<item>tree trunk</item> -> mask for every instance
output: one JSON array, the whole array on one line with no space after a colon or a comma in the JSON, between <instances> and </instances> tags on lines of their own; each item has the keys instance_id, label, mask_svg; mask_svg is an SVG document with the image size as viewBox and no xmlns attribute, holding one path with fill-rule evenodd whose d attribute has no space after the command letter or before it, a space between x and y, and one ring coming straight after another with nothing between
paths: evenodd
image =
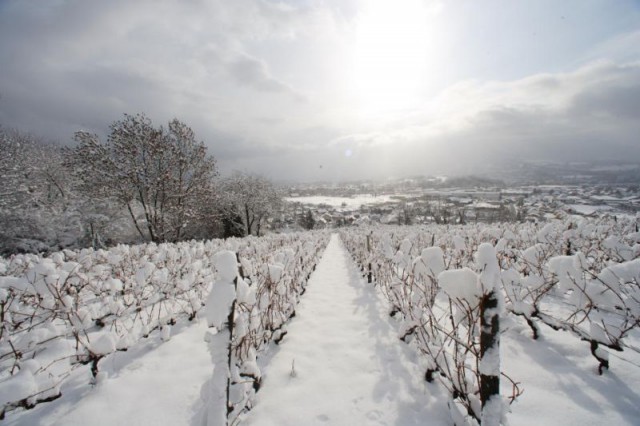
<instances>
[{"instance_id":1,"label":"tree trunk","mask_svg":"<svg viewBox=\"0 0 640 426\"><path fill-rule=\"evenodd\" d=\"M245 209L246 227L247 235L251 235L252 222L250 219L251 215L250 214L249 206L246 204L245 205Z\"/></svg>"},{"instance_id":2,"label":"tree trunk","mask_svg":"<svg viewBox=\"0 0 640 426\"><path fill-rule=\"evenodd\" d=\"M136 229L141 236L142 237L145 239L147 238L141 229L135 216L132 210L130 203L127 203L127 208L130 215L134 223Z\"/></svg>"}]
</instances>

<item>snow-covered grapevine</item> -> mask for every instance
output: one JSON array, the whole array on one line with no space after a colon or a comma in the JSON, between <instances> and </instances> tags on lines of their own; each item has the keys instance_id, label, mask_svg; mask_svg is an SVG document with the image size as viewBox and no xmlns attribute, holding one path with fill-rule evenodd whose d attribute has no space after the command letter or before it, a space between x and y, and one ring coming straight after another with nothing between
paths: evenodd
<instances>
[{"instance_id":1,"label":"snow-covered grapevine","mask_svg":"<svg viewBox=\"0 0 640 426\"><path fill-rule=\"evenodd\" d=\"M88 366L94 383L100 380L100 361L114 352L127 350L157 330L163 341L171 339L171 326L180 321L192 321L208 303L208 316L222 305L219 299L208 297L213 283L224 281L229 267L219 261L222 252L231 252L240 262L243 277L237 286L237 303L234 316L235 328L233 348L240 366L259 383L259 371L251 370L249 360L254 359L264 346L284 333L284 321L292 315L295 304L319 254L328 241L328 234L319 232L281 235L274 234L267 237L185 242L174 244L121 245L108 250L61 251L46 257L29 254L0 259L0 408L2 415L18 407L30 408L39 403L59 398L62 383L79 367Z\"/></svg>"},{"instance_id":2,"label":"snow-covered grapevine","mask_svg":"<svg viewBox=\"0 0 640 426\"><path fill-rule=\"evenodd\" d=\"M363 272L389 301L390 315L401 321L399 338L414 345L424 356L427 381L437 379L451 392L450 408L454 419L462 419L469 424L499 425L509 405L523 389L500 368L499 319L508 315L524 319L530 328L534 339L541 335L540 324L568 331L589 344L600 373L609 366L607 349L619 351L626 349L624 337L640 324L640 238L636 230L636 217L573 218L544 223L443 226L352 228L340 232L344 243ZM512 385L510 395L496 395L501 377Z\"/></svg>"}]
</instances>

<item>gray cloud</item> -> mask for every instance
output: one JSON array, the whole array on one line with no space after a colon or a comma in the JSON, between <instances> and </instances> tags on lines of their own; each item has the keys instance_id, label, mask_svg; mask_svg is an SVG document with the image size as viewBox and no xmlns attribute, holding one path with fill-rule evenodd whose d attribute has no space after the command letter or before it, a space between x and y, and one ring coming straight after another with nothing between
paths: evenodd
<instances>
[{"instance_id":1,"label":"gray cloud","mask_svg":"<svg viewBox=\"0 0 640 426\"><path fill-rule=\"evenodd\" d=\"M640 120L640 73L637 73L636 80L625 84L591 88L573 97L570 109L570 113L578 117L592 117L595 119L606 119L609 121L615 121Z\"/></svg>"},{"instance_id":2,"label":"gray cloud","mask_svg":"<svg viewBox=\"0 0 640 426\"><path fill-rule=\"evenodd\" d=\"M239 141L252 138L246 124L252 111L236 98L230 82L235 80L251 91L264 96L281 96L297 102L303 98L294 88L272 75L266 62L242 51L246 44L265 39L290 39L298 32L308 31L303 22L317 19L310 10L257 0L221 1L144 1L132 3L124 0L109 2L68 0L59 2L35 2L7 1L0 4L0 62L3 68L0 83L0 123L28 130L62 141L69 141L74 131L84 129L104 134L109 123L121 117L123 113L145 112L158 124L176 116L199 130L198 135L209 143L212 150L230 156L271 149L257 147L260 141L246 142L253 147L246 150ZM261 101L257 94L252 102L259 105Z\"/></svg>"},{"instance_id":3,"label":"gray cloud","mask_svg":"<svg viewBox=\"0 0 640 426\"><path fill-rule=\"evenodd\" d=\"M413 121L401 120L370 132L342 135L334 139L332 146L359 150L359 160L352 166L359 175L371 170L389 170L389 174L438 173L465 173L512 162L537 160L566 161L588 161L611 160L640 162L640 145L636 136L640 134L640 64L617 65L610 63L597 63L588 65L570 73L546 74L510 82L468 82L449 89L438 99L437 107L445 113L431 114L432 109L413 113Z\"/></svg>"},{"instance_id":4,"label":"gray cloud","mask_svg":"<svg viewBox=\"0 0 640 426\"><path fill-rule=\"evenodd\" d=\"M280 178L332 179L471 170L486 164L524 159L584 160L609 158L640 161L640 68L637 29L598 44L590 53L579 52L572 68L538 63L530 69L552 69L545 73L531 71L527 78L513 78L513 69L501 76L497 60L493 79L475 80L457 82L425 94L421 104L368 116L350 93L349 61L354 22L360 0L313 2L253 0L170 0L112 1L64 0L55 2L7 0L0 2L0 125L17 127L46 137L68 142L75 130L83 129L105 135L109 124L126 113L144 112L159 126L175 116L190 125L226 170L249 170ZM479 51L472 40L458 40L460 44ZM464 70L456 75L467 75L473 64L462 61ZM453 59L441 73L456 72ZM443 16L454 18L446 9Z\"/></svg>"},{"instance_id":5,"label":"gray cloud","mask_svg":"<svg viewBox=\"0 0 640 426\"><path fill-rule=\"evenodd\" d=\"M284 93L291 94L295 100L305 100L304 96L296 91L290 86L271 76L268 68L265 62L246 55L244 55L228 63L227 70L230 76L243 86L247 86L257 90L265 92Z\"/></svg>"}]
</instances>

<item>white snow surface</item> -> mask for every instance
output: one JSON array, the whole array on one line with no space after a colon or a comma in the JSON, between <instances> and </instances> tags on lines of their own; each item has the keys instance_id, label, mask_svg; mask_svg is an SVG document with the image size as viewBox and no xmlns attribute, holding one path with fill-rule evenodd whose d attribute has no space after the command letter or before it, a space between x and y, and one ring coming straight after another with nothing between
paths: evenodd
<instances>
[{"instance_id":1,"label":"white snow surface","mask_svg":"<svg viewBox=\"0 0 640 426\"><path fill-rule=\"evenodd\" d=\"M89 375L81 377L62 390L64 396L54 402L38 405L35 409L7 415L6 423L18 425L112 426L117 425L191 425L196 411L202 385L211 376L211 361L203 336L207 328L206 321L202 320L183 329L169 340L161 344L158 339L149 341L146 349L137 353L119 352L99 364L102 378L96 386L89 385Z\"/></svg>"},{"instance_id":2,"label":"white snow surface","mask_svg":"<svg viewBox=\"0 0 640 426\"><path fill-rule=\"evenodd\" d=\"M284 198L290 202L298 202L304 204L311 204L315 205L324 204L334 207L340 207L344 204L346 208L357 209L364 205L378 204L388 202L392 200L394 196L388 195L380 195L362 194L357 196L349 197L317 196L293 197Z\"/></svg>"},{"instance_id":3,"label":"white snow surface","mask_svg":"<svg viewBox=\"0 0 640 426\"><path fill-rule=\"evenodd\" d=\"M605 205L597 205L575 204L568 204L568 207L577 213L585 215L589 215L595 213L593 212L612 210L612 207Z\"/></svg>"},{"instance_id":4,"label":"white snow surface","mask_svg":"<svg viewBox=\"0 0 640 426\"><path fill-rule=\"evenodd\" d=\"M397 339L397 321L388 318L388 307L372 285L364 283L339 239L334 235L303 296L282 343L259 360L264 380L254 408L247 415L243 424L255 426L284 425L451 425L447 401L441 384L424 382L424 358L418 359L414 350ZM18 409L8 413L3 423L9 425L200 425L196 415L201 403L201 388L212 376L211 357L203 338L208 328L203 318L192 323L179 323L166 332L171 339L162 343L160 331L126 351L112 353L99 363L101 373L96 387L91 385L88 365L77 369L62 387L62 397L52 402L40 404L31 410ZM599 376L588 344L565 332L540 325L541 337L535 342L531 337L531 331L521 318L507 317L501 319L501 365L504 372L521 384L525 392L511 407L507 417L511 425L637 425L640 418L640 353L630 350L619 352L608 350L612 369ZM18 379L4 381L3 395L28 394L37 383L28 380L33 366L25 362ZM614 272L623 276L637 273L637 260L621 264ZM640 333L634 330L628 338L628 345L640 348ZM502 396L510 396L511 389L507 381L502 379ZM478 279L469 279L469 287L476 289Z\"/></svg>"},{"instance_id":5,"label":"white snow surface","mask_svg":"<svg viewBox=\"0 0 640 426\"><path fill-rule=\"evenodd\" d=\"M512 412L507 417L511 425L526 426L548 425L567 426L637 425L640 418L640 392L637 387L640 382L640 354L629 351L622 353L611 351L611 369L599 377L594 359L589 352L589 346L564 331L556 331L546 327L541 328L543 334L539 341L532 340L527 326L511 326L512 330L503 335L501 342L502 369L519 382L526 391L511 407ZM511 387L502 379L502 395L507 396ZM638 339L632 341L637 345Z\"/></svg>"},{"instance_id":6,"label":"white snow surface","mask_svg":"<svg viewBox=\"0 0 640 426\"><path fill-rule=\"evenodd\" d=\"M412 349L397 338L397 330L387 314L388 310L372 285L364 283L339 238L334 234L315 272L288 328L289 333L263 371L264 377L263 387L257 395L257 405L248 414L243 424L255 426L318 425L424 425L426 420L431 425L445 425L450 423L444 392L437 384L427 384Z\"/></svg>"},{"instance_id":7,"label":"white snow surface","mask_svg":"<svg viewBox=\"0 0 640 426\"><path fill-rule=\"evenodd\" d=\"M235 252L226 250L216 253L214 260L219 277L214 284L207 299L206 308L207 321L210 326L214 326L219 329L227 319L233 302L236 297L236 293L234 281L238 276L238 266Z\"/></svg>"},{"instance_id":8,"label":"white snow surface","mask_svg":"<svg viewBox=\"0 0 640 426\"><path fill-rule=\"evenodd\" d=\"M449 297L455 300L466 300L472 306L477 306L478 301L482 295L482 291L476 272L466 267L461 269L449 270L441 272L438 276L438 280L441 287Z\"/></svg>"}]
</instances>

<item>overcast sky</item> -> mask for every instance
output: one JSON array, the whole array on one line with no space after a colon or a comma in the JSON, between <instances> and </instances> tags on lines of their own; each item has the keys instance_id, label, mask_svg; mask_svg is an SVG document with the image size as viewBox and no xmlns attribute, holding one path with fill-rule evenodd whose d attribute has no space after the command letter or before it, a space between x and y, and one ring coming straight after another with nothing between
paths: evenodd
<instances>
[{"instance_id":1,"label":"overcast sky","mask_svg":"<svg viewBox=\"0 0 640 426\"><path fill-rule=\"evenodd\" d=\"M218 160L221 169L260 173L279 180L335 180L422 174L463 173L511 160L624 160L640 162L640 2L620 0L530 1L322 0L31 0L0 0L0 123L69 144L75 131L84 129L105 136L110 123L128 113L144 112L159 126L175 116L190 126Z\"/></svg>"}]
</instances>

